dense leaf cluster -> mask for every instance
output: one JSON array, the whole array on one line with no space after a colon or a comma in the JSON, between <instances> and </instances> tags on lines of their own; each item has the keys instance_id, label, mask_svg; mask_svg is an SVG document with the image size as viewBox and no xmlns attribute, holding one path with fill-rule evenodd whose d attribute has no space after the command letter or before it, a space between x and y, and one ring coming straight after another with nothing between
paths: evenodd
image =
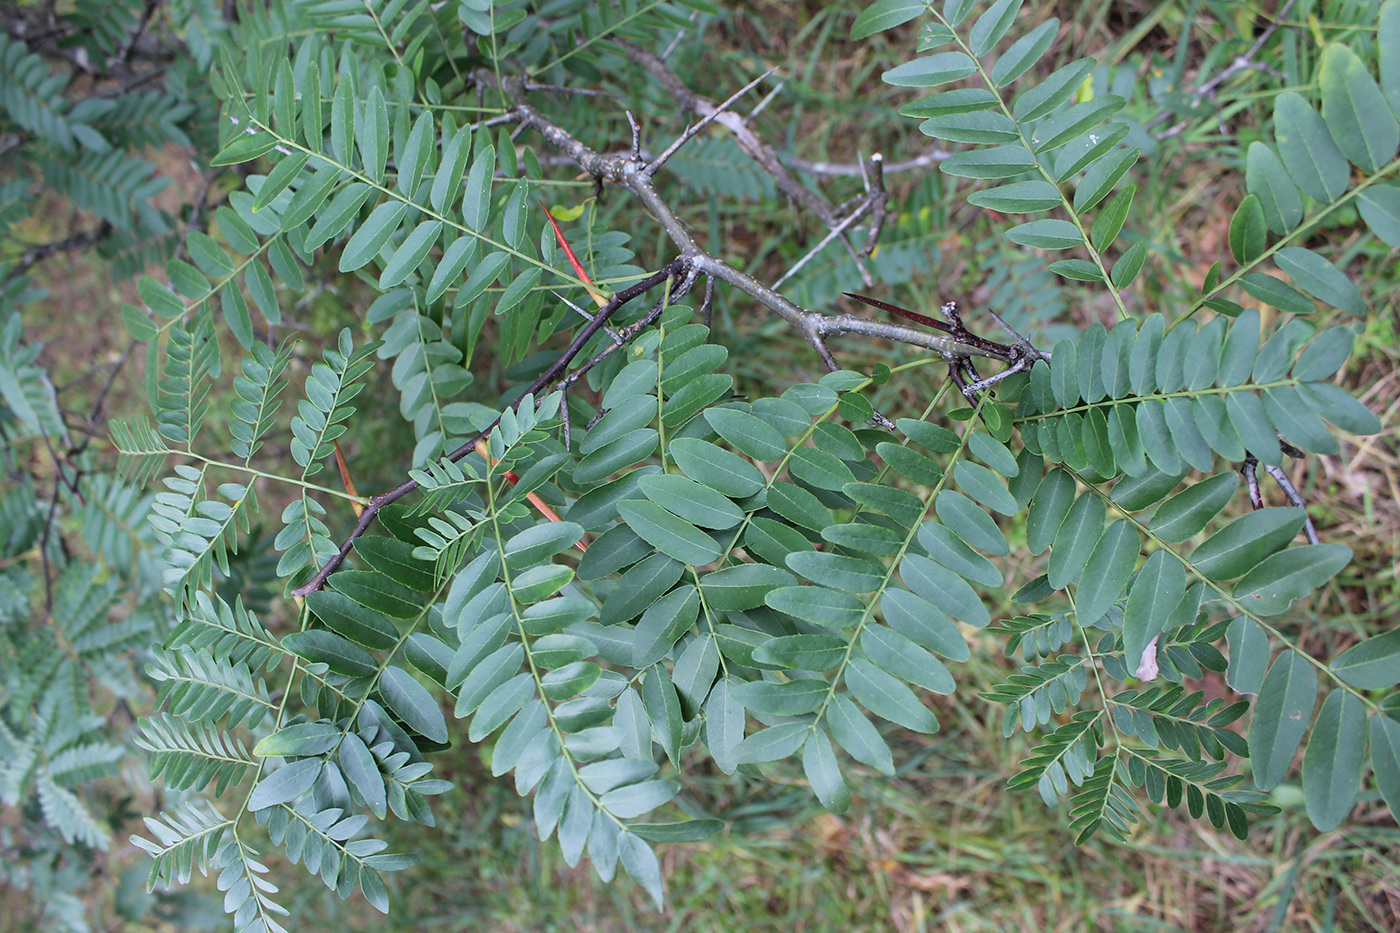
<instances>
[{"instance_id":1,"label":"dense leaf cluster","mask_svg":"<svg viewBox=\"0 0 1400 933\"><path fill-rule=\"evenodd\" d=\"M1025 666L982 695L1035 743L1008 786L1066 806L1075 838L1129 839L1147 799L1244 836L1302 747L1307 815L1323 830L1347 818L1368 764L1381 797L1400 810L1400 642L1387 633L1329 659L1307 655L1282 623L1291 606L1331 580L1352 557L1341 543L1296 543L1311 524L1299 504L1238 513L1239 466L1277 468L1286 456L1337 452L1335 430L1375 434L1378 419L1332 380L1351 355L1356 329L1314 325L1315 299L1358 319L1367 313L1358 288L1304 236L1349 203L1382 243L1400 246L1400 1L1381 7L1377 56L1329 44L1318 67L1321 110L1292 90L1275 98L1273 143L1253 142L1243 160L1248 193L1230 224L1228 270L1216 262L1192 301L1168 314L1133 315L1149 244L1133 234L1134 168L1153 141L1113 68L1060 55L1054 18L1023 31L1022 2L878 0L854 20L857 41L920 18L917 56L883 74L888 86L936 90L903 105L924 134L956 149L938 167L947 180L974 179L969 204L1027 218L1004 231L1015 258L988 273L996 305L1012 323L1048 323L1079 293L1102 294L1118 314L1114 327L1059 328L1034 364L967 398L949 384L924 409L877 428L871 398L894 378L943 358L830 374L762 398L735 393L735 363L686 296L694 281L671 277L590 332L578 312L667 262L590 213L577 266L538 208L587 195L532 131L514 136L506 80L591 89L621 66L619 40L655 45L722 15L705 3L280 2L243 12L222 43L191 13L190 49L207 62L221 109L210 165L247 168L243 183L121 313L132 338L150 347L147 391L154 414L112 424L126 485L106 480L83 531L153 605L174 601L173 623L151 610L106 622L117 584L70 563L53 614L64 643L15 643L6 659L5 800L31 795L65 839L102 846L106 834L69 787L109 770L119 754L72 701L83 665L161 632L145 668L158 693L134 740L172 798L136 843L152 855L151 884L213 873L237 929L281 930L284 911L263 854L273 848L339 893L388 909L385 873L411 867L416 855L386 851L386 820L433 826L434 753L455 742L490 743L490 770L530 798L537 832L611 880L619 867L663 903L658 843L702 838L723 826L681 792L700 763L760 780L791 757L824 807L845 811L853 773L895 774L897 730L931 734L973 644L1000 637ZM141 208L148 174L89 151L171 138L184 114L135 97L84 110L14 42L0 48L6 118L54 151L51 183L115 227L163 234ZM367 378L382 362L412 436L401 495L374 501L335 485L324 467L355 434ZM310 361L273 336L329 263L375 290L363 317ZM669 163L683 191L716 198L772 198L772 180L728 141L696 139ZM65 430L12 316L0 376L7 420L32 438ZM286 503L271 549L293 626L282 632L237 565L256 549L257 485ZM871 268L885 282L912 278L939 232L917 208L896 219ZM11 534L0 559L48 545L32 488L0 498ZM1021 616L996 620L989 609L1020 521L1039 575L1011 583ZM856 268L832 248L792 283L794 291L826 303ZM559 333L585 335L567 379L526 393ZM209 419L224 331L241 347L228 411ZM467 400L488 344L515 388L498 399ZM562 102L559 122L599 133L594 103ZM1190 685L1211 675L1234 691L1227 700ZM1070 253L1045 265L1030 249Z\"/></svg>"}]
</instances>

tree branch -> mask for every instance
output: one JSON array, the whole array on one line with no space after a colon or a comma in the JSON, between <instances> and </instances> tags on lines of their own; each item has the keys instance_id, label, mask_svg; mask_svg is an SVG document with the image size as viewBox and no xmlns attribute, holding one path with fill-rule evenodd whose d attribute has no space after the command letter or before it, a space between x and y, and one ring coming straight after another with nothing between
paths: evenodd
<instances>
[{"instance_id":1,"label":"tree branch","mask_svg":"<svg viewBox=\"0 0 1400 933\"><path fill-rule=\"evenodd\" d=\"M629 154L601 155L524 101L523 78L506 78L505 90L513 105L506 116L540 133L550 143L595 178L611 181L636 196L653 215L680 254L700 274L708 275L727 283L762 304L792 325L825 361L830 357L824 343L827 337L852 334L900 342L932 351L949 360L976 356L1013 363L1022 355L1019 349L981 341L975 344L948 334L929 332L845 314L827 315L801 308L771 287L704 250L695 241L688 228L660 195L642 160Z\"/></svg>"}]
</instances>

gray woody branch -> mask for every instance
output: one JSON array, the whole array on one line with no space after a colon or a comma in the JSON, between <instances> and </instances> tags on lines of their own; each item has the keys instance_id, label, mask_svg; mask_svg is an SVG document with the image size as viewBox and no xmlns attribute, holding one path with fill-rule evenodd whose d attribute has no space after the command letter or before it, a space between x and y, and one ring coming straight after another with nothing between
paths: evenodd
<instances>
[{"instance_id":1,"label":"gray woody branch","mask_svg":"<svg viewBox=\"0 0 1400 933\"><path fill-rule=\"evenodd\" d=\"M774 312L794 327L830 367L836 365L825 345L828 337L850 334L894 341L927 349L949 360L983 357L1012 363L1017 355L1011 347L976 346L942 333L917 330L898 324L844 314L828 315L802 308L776 290L699 247L685 225L658 192L645 161L631 153L602 155L577 139L572 134L540 113L525 99L523 78L506 78L503 87L513 106L505 117L535 131L588 174L615 183L638 198L659 223L681 257L696 272L724 281Z\"/></svg>"},{"instance_id":2,"label":"gray woody branch","mask_svg":"<svg viewBox=\"0 0 1400 933\"><path fill-rule=\"evenodd\" d=\"M875 170L873 182L863 163L860 169L867 181L867 192L850 214L845 214L849 205L834 207L819 194L794 178L778 156L776 150L749 128L748 119L727 109L734 98L719 105L693 91L657 56L624 40L614 39L631 61L646 70L671 93L684 112L699 116L702 122L716 122L728 129L741 149L773 178L777 188L792 201L815 213L830 231L837 235L857 267L867 288L875 284L864 262L873 247L873 236L865 249L858 252L845 236L845 228L863 214L871 215L871 231L877 235L884 222L885 195L882 174ZM684 142L698 126L679 138L671 149Z\"/></svg>"}]
</instances>

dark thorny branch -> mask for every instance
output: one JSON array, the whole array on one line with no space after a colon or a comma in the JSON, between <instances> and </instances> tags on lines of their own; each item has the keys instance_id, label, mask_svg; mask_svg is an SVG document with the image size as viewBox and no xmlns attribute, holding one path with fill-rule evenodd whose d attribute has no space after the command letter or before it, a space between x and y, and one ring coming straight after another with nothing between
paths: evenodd
<instances>
[{"instance_id":1,"label":"dark thorny branch","mask_svg":"<svg viewBox=\"0 0 1400 933\"><path fill-rule=\"evenodd\" d=\"M558 383L565 389L586 371L615 351L641 329L636 324L618 333L624 340L616 341L570 377L566 372L570 364L616 311L636 298L671 279L679 279L678 284L667 292L667 297L642 320L647 323L661 313L666 303L685 294L696 280L691 265L685 258L678 258L647 277L617 292L578 333L570 344L550 366L528 386L512 406L511 411L524 399ZM419 481L411 479L390 491L371 497L354 527L338 551L307 583L293 591L293 596L304 597L320 589L329 575L341 564L358 538L364 534L382 508L400 499L419 488ZM472 453L479 441L485 440L500 423L499 416L489 425L444 458L454 463Z\"/></svg>"},{"instance_id":2,"label":"dark thorny branch","mask_svg":"<svg viewBox=\"0 0 1400 933\"><path fill-rule=\"evenodd\" d=\"M87 248L100 242L111 232L112 226L104 220L94 228L77 233L58 241L33 246L23 252L7 274L6 278L7 282L24 274L35 265L51 257Z\"/></svg>"}]
</instances>

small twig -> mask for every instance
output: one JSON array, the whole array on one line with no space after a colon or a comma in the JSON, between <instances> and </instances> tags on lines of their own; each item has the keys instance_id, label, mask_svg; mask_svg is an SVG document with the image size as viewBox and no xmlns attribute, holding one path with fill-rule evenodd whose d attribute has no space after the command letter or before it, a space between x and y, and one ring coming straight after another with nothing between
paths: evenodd
<instances>
[{"instance_id":1,"label":"small twig","mask_svg":"<svg viewBox=\"0 0 1400 933\"><path fill-rule=\"evenodd\" d=\"M1207 98L1214 99L1214 93L1222 84L1243 70L1257 70L1277 75L1273 69L1254 61L1254 56L1260 52L1267 41L1279 27L1296 0L1287 0L1269 24L1245 53L1236 57L1222 72L1199 86L1192 95L1198 102ZM1182 120L1168 129L1154 135L1155 139L1162 140L1179 134L1190 124L1190 120ZM1150 129L1168 119L1172 112L1165 108L1145 124L1144 129Z\"/></svg>"},{"instance_id":2,"label":"small twig","mask_svg":"<svg viewBox=\"0 0 1400 933\"><path fill-rule=\"evenodd\" d=\"M840 236L849 227L865 213L865 206L849 215L836 226L830 229L828 233L810 250L794 264L772 286L775 290L794 275L809 261L823 250L833 240ZM867 287L874 284L870 281Z\"/></svg>"},{"instance_id":3,"label":"small twig","mask_svg":"<svg viewBox=\"0 0 1400 933\"><path fill-rule=\"evenodd\" d=\"M621 96L614 92L596 89L571 88L557 85L531 83L526 86L526 90L577 96L592 97L604 97L618 100Z\"/></svg>"},{"instance_id":4,"label":"small twig","mask_svg":"<svg viewBox=\"0 0 1400 933\"><path fill-rule=\"evenodd\" d=\"M569 386L565 385L560 387L563 443L566 453L572 453L571 440L571 417L568 405L569 400L568 395Z\"/></svg>"},{"instance_id":5,"label":"small twig","mask_svg":"<svg viewBox=\"0 0 1400 933\"><path fill-rule=\"evenodd\" d=\"M821 161L810 161L794 157L789 157L784 160L788 167L797 172L823 176L862 176L865 170L864 163L836 163ZM884 174L899 173L930 167L953 155L950 151L936 147L925 154L905 161L887 163L883 168Z\"/></svg>"},{"instance_id":6,"label":"small twig","mask_svg":"<svg viewBox=\"0 0 1400 933\"><path fill-rule=\"evenodd\" d=\"M595 316L590 314L579 306L557 291L551 289L551 294L586 320L592 322ZM615 340L620 339L614 329L606 325L602 328L607 334Z\"/></svg>"},{"instance_id":7,"label":"small twig","mask_svg":"<svg viewBox=\"0 0 1400 933\"><path fill-rule=\"evenodd\" d=\"M772 177L778 189L795 203L803 205L815 213L829 226L837 222L832 208L820 195L804 186L791 175L778 158L775 151L752 131L737 113L722 112L714 118L730 131L738 145ZM652 74L676 100L683 112L691 112L703 117L718 109L714 103L693 91L657 56L625 40L615 39L615 43L626 53L629 59Z\"/></svg>"},{"instance_id":8,"label":"small twig","mask_svg":"<svg viewBox=\"0 0 1400 933\"><path fill-rule=\"evenodd\" d=\"M1242 467L1242 471L1245 477L1252 508L1257 511L1264 507L1257 476L1257 458L1247 452L1245 460Z\"/></svg>"},{"instance_id":9,"label":"small twig","mask_svg":"<svg viewBox=\"0 0 1400 933\"><path fill-rule=\"evenodd\" d=\"M775 66L737 91L722 103L706 114L696 123L688 128L643 169L647 175L652 175L682 146L707 126L727 112L733 103L776 71ZM634 138L634 150L638 149Z\"/></svg>"},{"instance_id":10,"label":"small twig","mask_svg":"<svg viewBox=\"0 0 1400 933\"><path fill-rule=\"evenodd\" d=\"M1305 521L1304 530L1309 544L1319 544L1319 538L1314 525L1306 510L1306 504L1301 495L1282 468L1277 466L1266 465L1265 469L1275 480L1284 492L1290 504L1304 510Z\"/></svg>"},{"instance_id":11,"label":"small twig","mask_svg":"<svg viewBox=\"0 0 1400 933\"><path fill-rule=\"evenodd\" d=\"M606 305L606 298L594 288L593 281L568 242L562 230L549 209L545 207L545 214L551 225L557 241L563 250L575 273L585 285L590 296L599 307ZM523 131L524 127L522 126L517 129Z\"/></svg>"},{"instance_id":12,"label":"small twig","mask_svg":"<svg viewBox=\"0 0 1400 933\"><path fill-rule=\"evenodd\" d=\"M975 395L1016 373L1024 371L1026 367L1026 360L1022 360L1005 370L967 385L966 394Z\"/></svg>"},{"instance_id":13,"label":"small twig","mask_svg":"<svg viewBox=\"0 0 1400 933\"><path fill-rule=\"evenodd\" d=\"M713 276L706 276L706 286L701 308L702 315L707 330L711 331L711 334L707 335L707 340L712 338L713 297L714 293L714 280Z\"/></svg>"},{"instance_id":14,"label":"small twig","mask_svg":"<svg viewBox=\"0 0 1400 933\"><path fill-rule=\"evenodd\" d=\"M587 362L563 379L560 387L566 389L581 379L592 369L603 362L619 349L629 343L643 329L653 323L670 304L666 297L655 303L652 309L641 319L620 331L620 339L606 347ZM596 417L586 426L590 428L596 423ZM681 293L678 289L675 296L679 297Z\"/></svg>"},{"instance_id":15,"label":"small twig","mask_svg":"<svg viewBox=\"0 0 1400 933\"><path fill-rule=\"evenodd\" d=\"M682 27L677 30L676 34L671 40L659 56L662 61L669 59L681 42L688 31L688 27ZM693 10L689 16L688 21L693 24L699 16L699 10Z\"/></svg>"},{"instance_id":16,"label":"small twig","mask_svg":"<svg viewBox=\"0 0 1400 933\"><path fill-rule=\"evenodd\" d=\"M137 44L144 33L158 5L158 0L146 0L142 14L136 28L131 34L121 50L119 51L118 56L123 63L129 64L133 53Z\"/></svg>"},{"instance_id":17,"label":"small twig","mask_svg":"<svg viewBox=\"0 0 1400 933\"><path fill-rule=\"evenodd\" d=\"M357 519L362 515L364 509L363 505L357 501L359 494L350 472L348 464L337 440L333 442L333 451L337 467L346 490L351 496L356 498L350 502Z\"/></svg>"},{"instance_id":18,"label":"small twig","mask_svg":"<svg viewBox=\"0 0 1400 933\"><path fill-rule=\"evenodd\" d=\"M871 220L866 240L859 254L862 258L869 258L873 253L887 216L886 208L888 197L884 182L884 159L882 153L874 153L869 160L869 173L867 177L868 204Z\"/></svg>"},{"instance_id":19,"label":"small twig","mask_svg":"<svg viewBox=\"0 0 1400 933\"><path fill-rule=\"evenodd\" d=\"M631 157L633 161L641 161L641 156L640 127L630 110L625 112L627 120L631 128L632 140L632 146Z\"/></svg>"},{"instance_id":20,"label":"small twig","mask_svg":"<svg viewBox=\"0 0 1400 933\"><path fill-rule=\"evenodd\" d=\"M786 82L779 82L776 86L771 89L749 112L744 118L745 122L751 121L759 115L776 97L784 88Z\"/></svg>"},{"instance_id":21,"label":"small twig","mask_svg":"<svg viewBox=\"0 0 1400 933\"><path fill-rule=\"evenodd\" d=\"M1027 356L1032 363L1037 360L1050 361L1051 354L1041 351L1032 344L1028 338L1018 332L993 309L988 307L987 311L1000 326L1015 340L1016 344L1024 350Z\"/></svg>"},{"instance_id":22,"label":"small twig","mask_svg":"<svg viewBox=\"0 0 1400 933\"><path fill-rule=\"evenodd\" d=\"M6 284L24 274L36 264L57 255L74 251L96 244L110 233L112 226L104 220L96 228L78 233L59 241L33 246L26 250L14 264L7 275L5 280Z\"/></svg>"}]
</instances>

